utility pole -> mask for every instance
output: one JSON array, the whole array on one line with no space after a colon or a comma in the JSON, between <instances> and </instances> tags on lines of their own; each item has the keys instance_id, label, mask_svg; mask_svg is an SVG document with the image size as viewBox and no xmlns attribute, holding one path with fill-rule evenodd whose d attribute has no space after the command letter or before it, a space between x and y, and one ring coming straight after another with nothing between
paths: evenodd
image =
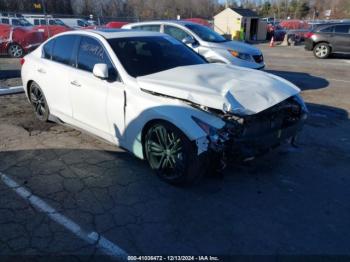
<instances>
[{"instance_id":1,"label":"utility pole","mask_svg":"<svg viewBox=\"0 0 350 262\"><path fill-rule=\"evenodd\" d=\"M42 8L44 16L46 22L46 26L48 37L49 39L50 37L50 31L48 26L48 22L46 10L45 0L41 0Z\"/></svg>"}]
</instances>

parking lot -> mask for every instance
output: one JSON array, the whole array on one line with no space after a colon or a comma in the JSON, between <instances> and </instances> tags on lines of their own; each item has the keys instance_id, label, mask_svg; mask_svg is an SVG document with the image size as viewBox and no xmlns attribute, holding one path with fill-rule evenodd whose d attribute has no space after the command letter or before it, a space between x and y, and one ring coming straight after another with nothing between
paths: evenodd
<instances>
[{"instance_id":1,"label":"parking lot","mask_svg":"<svg viewBox=\"0 0 350 262\"><path fill-rule=\"evenodd\" d=\"M76 259L91 258L102 255L107 259L123 254L136 255L274 255L350 255L350 134L350 57L337 56L326 60L318 60L309 52L304 51L302 46L269 48L267 44L260 44L267 64L266 71L282 76L299 86L310 112L306 125L298 140L298 147L284 146L265 156L249 162L230 164L221 176L206 176L200 183L190 187L172 187L162 182L154 175L145 162L141 161L124 151L79 131L53 123L42 124L35 119L31 107L23 94L0 96L0 255L66 255ZM7 58L0 58L0 86L19 85L19 61Z\"/></svg>"}]
</instances>

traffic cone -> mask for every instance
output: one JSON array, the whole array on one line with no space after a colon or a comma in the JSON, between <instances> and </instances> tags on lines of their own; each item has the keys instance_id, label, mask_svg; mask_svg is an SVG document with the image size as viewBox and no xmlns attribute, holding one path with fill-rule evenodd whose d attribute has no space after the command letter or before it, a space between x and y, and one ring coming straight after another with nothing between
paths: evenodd
<instances>
[{"instance_id":1,"label":"traffic cone","mask_svg":"<svg viewBox=\"0 0 350 262\"><path fill-rule=\"evenodd\" d=\"M275 45L274 41L274 37L272 37L270 43L269 47L274 47L274 43Z\"/></svg>"}]
</instances>

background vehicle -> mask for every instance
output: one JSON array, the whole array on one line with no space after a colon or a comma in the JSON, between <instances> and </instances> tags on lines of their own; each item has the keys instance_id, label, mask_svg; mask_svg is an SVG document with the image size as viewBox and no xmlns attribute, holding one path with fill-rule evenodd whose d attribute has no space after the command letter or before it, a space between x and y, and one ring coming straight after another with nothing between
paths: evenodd
<instances>
[{"instance_id":1,"label":"background vehicle","mask_svg":"<svg viewBox=\"0 0 350 262\"><path fill-rule=\"evenodd\" d=\"M9 25L0 24L0 53L9 55L16 58L20 57L29 52L33 50L41 44L44 40L44 36L42 32L39 32L32 28L22 27L13 27Z\"/></svg>"},{"instance_id":2,"label":"background vehicle","mask_svg":"<svg viewBox=\"0 0 350 262\"><path fill-rule=\"evenodd\" d=\"M42 25L38 26L35 26L32 28L40 32L43 32L44 36L44 41L45 41L49 38L56 35L57 34L73 30L70 27L58 25Z\"/></svg>"},{"instance_id":3,"label":"background vehicle","mask_svg":"<svg viewBox=\"0 0 350 262\"><path fill-rule=\"evenodd\" d=\"M256 69L261 69L265 66L262 52L257 48L251 45L241 42L228 40L223 37L206 26L191 22L185 21L156 21L152 22L147 22L128 24L121 28L130 29L153 31L165 33L186 44L196 52L206 58L208 62L215 63L222 63L231 64Z\"/></svg>"},{"instance_id":4,"label":"background vehicle","mask_svg":"<svg viewBox=\"0 0 350 262\"><path fill-rule=\"evenodd\" d=\"M37 18L34 17L30 18L26 18L29 22L35 26L44 25L53 25L66 26L63 22L62 20L55 18L47 18L41 17L43 18L35 17Z\"/></svg>"},{"instance_id":5,"label":"background vehicle","mask_svg":"<svg viewBox=\"0 0 350 262\"><path fill-rule=\"evenodd\" d=\"M315 57L320 58L327 58L330 54L335 53L350 53L350 23L341 23L337 24L330 24L317 27L314 31L308 33L307 38L305 42L305 49L314 52Z\"/></svg>"},{"instance_id":6,"label":"background vehicle","mask_svg":"<svg viewBox=\"0 0 350 262\"><path fill-rule=\"evenodd\" d=\"M91 25L86 19L68 18L59 18L59 20L63 22L66 26L68 26L72 28L82 28L91 26Z\"/></svg>"},{"instance_id":7,"label":"background vehicle","mask_svg":"<svg viewBox=\"0 0 350 262\"><path fill-rule=\"evenodd\" d=\"M107 28L120 28L125 25L129 23L128 22L114 21L110 21L112 22L108 22L105 26Z\"/></svg>"},{"instance_id":8,"label":"background vehicle","mask_svg":"<svg viewBox=\"0 0 350 262\"><path fill-rule=\"evenodd\" d=\"M39 120L45 121L49 119L79 127L126 149L142 159L147 159L150 165L163 180L173 184L179 184L193 181L209 168L219 169L224 155L238 156L245 158L260 154L295 136L300 129L306 116L306 107L299 95L300 90L292 84L276 76L260 71L223 64L211 64L176 39L160 33L123 30L113 31L109 30L91 31L81 30L64 33L52 38L35 51L24 58L22 70L22 79L25 91Z\"/></svg>"},{"instance_id":9,"label":"background vehicle","mask_svg":"<svg viewBox=\"0 0 350 262\"><path fill-rule=\"evenodd\" d=\"M19 17L12 17L0 16L0 23L2 24L6 24L14 26L23 26L28 27L33 26L29 21L23 18Z\"/></svg>"}]
</instances>

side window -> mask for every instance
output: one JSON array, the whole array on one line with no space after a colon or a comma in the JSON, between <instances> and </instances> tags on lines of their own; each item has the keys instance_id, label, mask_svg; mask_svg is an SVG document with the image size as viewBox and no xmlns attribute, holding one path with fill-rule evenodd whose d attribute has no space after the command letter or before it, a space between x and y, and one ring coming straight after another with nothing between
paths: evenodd
<instances>
[{"instance_id":1,"label":"side window","mask_svg":"<svg viewBox=\"0 0 350 262\"><path fill-rule=\"evenodd\" d=\"M46 43L43 47L43 52L42 57L48 59L52 60L52 53L55 40L56 39L52 40Z\"/></svg>"},{"instance_id":2,"label":"side window","mask_svg":"<svg viewBox=\"0 0 350 262\"><path fill-rule=\"evenodd\" d=\"M12 25L16 26L20 25L19 20L17 19L12 19Z\"/></svg>"},{"instance_id":3,"label":"side window","mask_svg":"<svg viewBox=\"0 0 350 262\"><path fill-rule=\"evenodd\" d=\"M116 70L113 65L105 51L103 47L97 40L90 37L82 37L81 40L80 45L78 49L78 56L77 60L78 68L92 73L94 68L95 64L102 63L107 64L109 71L109 76L110 80L115 80L117 76Z\"/></svg>"},{"instance_id":4,"label":"side window","mask_svg":"<svg viewBox=\"0 0 350 262\"><path fill-rule=\"evenodd\" d=\"M332 26L328 27L327 27L320 30L320 32L328 33L332 33L334 29L334 27Z\"/></svg>"},{"instance_id":5,"label":"side window","mask_svg":"<svg viewBox=\"0 0 350 262\"><path fill-rule=\"evenodd\" d=\"M341 33L345 34L349 33L350 26L348 25L339 25L335 26L335 33Z\"/></svg>"},{"instance_id":6,"label":"side window","mask_svg":"<svg viewBox=\"0 0 350 262\"><path fill-rule=\"evenodd\" d=\"M81 27L85 27L87 25L81 20L77 20L77 25Z\"/></svg>"},{"instance_id":7,"label":"side window","mask_svg":"<svg viewBox=\"0 0 350 262\"><path fill-rule=\"evenodd\" d=\"M9 24L9 19L4 18L0 21L4 24Z\"/></svg>"},{"instance_id":8,"label":"side window","mask_svg":"<svg viewBox=\"0 0 350 262\"><path fill-rule=\"evenodd\" d=\"M41 19L40 22L41 25L46 25L47 23L45 19Z\"/></svg>"},{"instance_id":9,"label":"side window","mask_svg":"<svg viewBox=\"0 0 350 262\"><path fill-rule=\"evenodd\" d=\"M172 26L165 25L164 28L164 33L169 35L177 39L177 40L181 41L185 38L191 35L188 34L183 30L179 28Z\"/></svg>"},{"instance_id":10,"label":"side window","mask_svg":"<svg viewBox=\"0 0 350 262\"><path fill-rule=\"evenodd\" d=\"M50 18L49 23L49 25L56 25L55 20L51 20Z\"/></svg>"},{"instance_id":11,"label":"side window","mask_svg":"<svg viewBox=\"0 0 350 262\"><path fill-rule=\"evenodd\" d=\"M75 41L79 38L77 36L71 35L64 35L66 36L62 36L55 39L55 42L52 55L52 60L61 63L68 65L70 65L72 61L73 49L75 45Z\"/></svg>"},{"instance_id":12,"label":"side window","mask_svg":"<svg viewBox=\"0 0 350 262\"><path fill-rule=\"evenodd\" d=\"M149 31L160 32L160 25L145 25L141 26L136 26L131 29L134 29L138 30Z\"/></svg>"},{"instance_id":13,"label":"side window","mask_svg":"<svg viewBox=\"0 0 350 262\"><path fill-rule=\"evenodd\" d=\"M34 19L34 25L39 25L40 24L39 19Z\"/></svg>"}]
</instances>

